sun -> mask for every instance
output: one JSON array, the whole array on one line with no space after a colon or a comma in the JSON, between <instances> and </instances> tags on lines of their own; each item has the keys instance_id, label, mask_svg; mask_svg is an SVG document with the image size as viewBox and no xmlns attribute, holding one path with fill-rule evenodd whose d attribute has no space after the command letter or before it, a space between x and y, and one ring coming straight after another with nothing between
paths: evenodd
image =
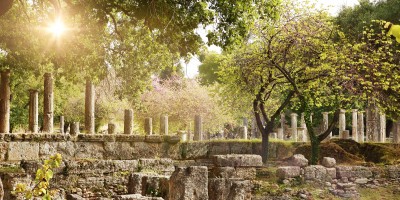
<instances>
[{"instance_id":1,"label":"sun","mask_svg":"<svg viewBox=\"0 0 400 200\"><path fill-rule=\"evenodd\" d=\"M54 36L59 37L66 31L66 28L62 20L60 19L62 18L59 18L52 23L54 24L52 24L48 27L48 31L52 33Z\"/></svg>"}]
</instances>

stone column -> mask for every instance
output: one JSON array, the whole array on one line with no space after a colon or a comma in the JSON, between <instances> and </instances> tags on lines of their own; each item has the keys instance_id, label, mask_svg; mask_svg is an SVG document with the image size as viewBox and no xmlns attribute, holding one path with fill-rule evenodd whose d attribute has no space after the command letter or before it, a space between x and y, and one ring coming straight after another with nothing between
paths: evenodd
<instances>
[{"instance_id":1,"label":"stone column","mask_svg":"<svg viewBox=\"0 0 400 200\"><path fill-rule=\"evenodd\" d=\"M300 141L307 142L308 134L307 128L305 120L305 114L303 113L301 113L301 118L300 127L303 129L301 130L302 132L303 139Z\"/></svg>"},{"instance_id":2,"label":"stone column","mask_svg":"<svg viewBox=\"0 0 400 200\"><path fill-rule=\"evenodd\" d=\"M43 132L53 133L53 118L54 106L53 101L54 97L53 90L53 77L51 73L45 73L44 76L44 103L43 108L44 106L43 126Z\"/></svg>"},{"instance_id":3,"label":"stone column","mask_svg":"<svg viewBox=\"0 0 400 200\"><path fill-rule=\"evenodd\" d=\"M305 133L305 129L303 127L299 127L297 128L298 136L298 140L302 142L307 142L307 138Z\"/></svg>"},{"instance_id":4,"label":"stone column","mask_svg":"<svg viewBox=\"0 0 400 200\"><path fill-rule=\"evenodd\" d=\"M108 126L108 134L116 134L116 124L114 123L109 123Z\"/></svg>"},{"instance_id":5,"label":"stone column","mask_svg":"<svg viewBox=\"0 0 400 200\"><path fill-rule=\"evenodd\" d=\"M285 130L284 129L286 121L285 114L286 113L281 113L280 118L281 118L280 121L281 127L283 130L282 129L283 133Z\"/></svg>"},{"instance_id":6,"label":"stone column","mask_svg":"<svg viewBox=\"0 0 400 200\"><path fill-rule=\"evenodd\" d=\"M63 134L65 133L64 126L65 122L64 124L64 116L60 116L60 133Z\"/></svg>"},{"instance_id":7,"label":"stone column","mask_svg":"<svg viewBox=\"0 0 400 200\"><path fill-rule=\"evenodd\" d=\"M160 135L168 135L168 115L161 115L160 118Z\"/></svg>"},{"instance_id":8,"label":"stone column","mask_svg":"<svg viewBox=\"0 0 400 200\"><path fill-rule=\"evenodd\" d=\"M248 119L247 118L243 118L243 139L248 139L248 129L247 131L248 125Z\"/></svg>"},{"instance_id":9,"label":"stone column","mask_svg":"<svg viewBox=\"0 0 400 200\"><path fill-rule=\"evenodd\" d=\"M87 79L86 81L85 100L85 129L86 133L90 134L94 134L95 132L95 89L90 79Z\"/></svg>"},{"instance_id":10,"label":"stone column","mask_svg":"<svg viewBox=\"0 0 400 200\"><path fill-rule=\"evenodd\" d=\"M278 128L277 131L277 135L278 139L283 140L284 138L284 134L283 130L285 129L281 128Z\"/></svg>"},{"instance_id":11,"label":"stone column","mask_svg":"<svg viewBox=\"0 0 400 200\"><path fill-rule=\"evenodd\" d=\"M133 134L133 118L134 118L133 114L133 110L131 109L126 109L124 112L124 134Z\"/></svg>"},{"instance_id":12,"label":"stone column","mask_svg":"<svg viewBox=\"0 0 400 200\"><path fill-rule=\"evenodd\" d=\"M386 140L386 118L385 114L382 114L382 112L379 116L379 142L384 143Z\"/></svg>"},{"instance_id":13,"label":"stone column","mask_svg":"<svg viewBox=\"0 0 400 200\"><path fill-rule=\"evenodd\" d=\"M295 142L299 141L298 140L297 129L297 116L299 116L295 113L291 113L291 139L292 137Z\"/></svg>"},{"instance_id":14,"label":"stone column","mask_svg":"<svg viewBox=\"0 0 400 200\"><path fill-rule=\"evenodd\" d=\"M29 98L29 131L33 133L37 133L38 131L38 91L33 89L29 90L30 95Z\"/></svg>"},{"instance_id":15,"label":"stone column","mask_svg":"<svg viewBox=\"0 0 400 200\"><path fill-rule=\"evenodd\" d=\"M202 119L200 115L196 115L195 117L194 134L194 139L192 140L199 141L203 140L202 125Z\"/></svg>"},{"instance_id":16,"label":"stone column","mask_svg":"<svg viewBox=\"0 0 400 200\"><path fill-rule=\"evenodd\" d=\"M322 132L326 132L324 131L328 130L329 126L329 113L327 112L322 112L323 117L322 126ZM329 136L324 140L328 140L332 138L332 132L330 132Z\"/></svg>"},{"instance_id":17,"label":"stone column","mask_svg":"<svg viewBox=\"0 0 400 200\"><path fill-rule=\"evenodd\" d=\"M343 135L343 131L345 131L346 127L345 112L347 112L343 109L340 109L339 118L339 138L343 138L342 133Z\"/></svg>"},{"instance_id":18,"label":"stone column","mask_svg":"<svg viewBox=\"0 0 400 200\"><path fill-rule=\"evenodd\" d=\"M9 133L10 131L10 100L11 96L10 85L10 70L1 71L0 95L0 133Z\"/></svg>"},{"instance_id":19,"label":"stone column","mask_svg":"<svg viewBox=\"0 0 400 200\"><path fill-rule=\"evenodd\" d=\"M366 131L367 141L378 142L379 136L379 131L378 127L379 119L379 114L377 110L376 106L372 105L366 109Z\"/></svg>"},{"instance_id":20,"label":"stone column","mask_svg":"<svg viewBox=\"0 0 400 200\"><path fill-rule=\"evenodd\" d=\"M352 137L354 141L359 142L358 135L358 121L357 116L358 118L357 114L358 110L357 109L353 109L352 112Z\"/></svg>"},{"instance_id":21,"label":"stone column","mask_svg":"<svg viewBox=\"0 0 400 200\"><path fill-rule=\"evenodd\" d=\"M152 125L152 118L145 118L145 129L144 127L145 131L146 136L147 135L151 135L153 134Z\"/></svg>"},{"instance_id":22,"label":"stone column","mask_svg":"<svg viewBox=\"0 0 400 200\"><path fill-rule=\"evenodd\" d=\"M358 142L363 143L364 141L364 113L362 112L358 112L357 120L358 126L357 125L358 131L357 129L358 137Z\"/></svg>"},{"instance_id":23,"label":"stone column","mask_svg":"<svg viewBox=\"0 0 400 200\"><path fill-rule=\"evenodd\" d=\"M342 136L341 139L349 139L349 130L345 130L342 132Z\"/></svg>"},{"instance_id":24,"label":"stone column","mask_svg":"<svg viewBox=\"0 0 400 200\"><path fill-rule=\"evenodd\" d=\"M400 119L398 119L397 122L394 122L393 135L393 143L400 143Z\"/></svg>"},{"instance_id":25,"label":"stone column","mask_svg":"<svg viewBox=\"0 0 400 200\"><path fill-rule=\"evenodd\" d=\"M70 135L74 135L72 136L79 134L79 122L72 122L70 125Z\"/></svg>"}]
</instances>

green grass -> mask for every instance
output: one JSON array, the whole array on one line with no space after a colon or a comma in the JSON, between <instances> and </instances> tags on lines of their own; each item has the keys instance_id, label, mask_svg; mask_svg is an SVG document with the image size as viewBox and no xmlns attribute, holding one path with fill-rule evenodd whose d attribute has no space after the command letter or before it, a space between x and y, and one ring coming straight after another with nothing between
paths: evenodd
<instances>
[{"instance_id":1,"label":"green grass","mask_svg":"<svg viewBox=\"0 0 400 200\"><path fill-rule=\"evenodd\" d=\"M361 200L400 200L400 186L398 185L389 185L391 186L387 186L375 188L374 189L370 188L358 188L358 190L360 194Z\"/></svg>"}]
</instances>

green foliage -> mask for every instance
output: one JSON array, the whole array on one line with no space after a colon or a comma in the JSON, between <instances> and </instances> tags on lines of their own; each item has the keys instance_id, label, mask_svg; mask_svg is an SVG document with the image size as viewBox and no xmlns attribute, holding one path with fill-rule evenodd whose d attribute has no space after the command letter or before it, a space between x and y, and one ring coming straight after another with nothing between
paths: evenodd
<instances>
[{"instance_id":1,"label":"green foliage","mask_svg":"<svg viewBox=\"0 0 400 200\"><path fill-rule=\"evenodd\" d=\"M335 19L335 22L345 34L351 41L359 41L363 38L362 33L365 24L369 25L374 20L382 20L389 21L396 24L400 22L398 17L398 13L400 13L400 2L397 0L384 0L376 1L362 0L359 5L352 7L346 7L341 10L339 14Z\"/></svg>"},{"instance_id":2,"label":"green foliage","mask_svg":"<svg viewBox=\"0 0 400 200\"><path fill-rule=\"evenodd\" d=\"M224 58L223 55L221 55L215 52L203 52L200 56L200 60L202 63L199 67L199 75L200 83L203 85L208 86L221 81L218 80L218 73L220 64Z\"/></svg>"},{"instance_id":3,"label":"green foliage","mask_svg":"<svg viewBox=\"0 0 400 200\"><path fill-rule=\"evenodd\" d=\"M15 189L12 193L15 195L21 194L23 195L25 199L31 199L35 197L41 197L42 200L50 200L52 199L52 195L54 195L54 191L50 190L50 181L53 177L54 173L53 172L54 169L59 167L62 161L62 159L61 154L56 154L50 157L50 158L44 161L42 167L37 170L34 182L34 185L31 187L27 186L26 184L20 183L17 184Z\"/></svg>"}]
</instances>

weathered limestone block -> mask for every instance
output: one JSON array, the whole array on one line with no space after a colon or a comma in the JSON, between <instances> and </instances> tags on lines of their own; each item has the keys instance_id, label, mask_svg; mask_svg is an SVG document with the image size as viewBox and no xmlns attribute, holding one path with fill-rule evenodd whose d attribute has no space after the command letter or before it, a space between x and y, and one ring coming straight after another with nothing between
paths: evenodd
<instances>
[{"instance_id":1,"label":"weathered limestone block","mask_svg":"<svg viewBox=\"0 0 400 200\"><path fill-rule=\"evenodd\" d=\"M122 171L135 171L138 167L138 160L113 160L113 171L117 171L115 172Z\"/></svg>"},{"instance_id":2,"label":"weathered limestone block","mask_svg":"<svg viewBox=\"0 0 400 200\"><path fill-rule=\"evenodd\" d=\"M86 158L99 159L103 159L104 157L104 150L103 143L101 142L77 142L75 143L76 147L76 151L75 158Z\"/></svg>"},{"instance_id":3,"label":"weathered limestone block","mask_svg":"<svg viewBox=\"0 0 400 200\"><path fill-rule=\"evenodd\" d=\"M390 165L392 166L387 166L386 170L387 172L388 177L391 178L400 178L400 165Z\"/></svg>"},{"instance_id":4,"label":"weathered limestone block","mask_svg":"<svg viewBox=\"0 0 400 200\"><path fill-rule=\"evenodd\" d=\"M7 152L9 147L9 143L7 142L0 142L0 161L5 161L6 159Z\"/></svg>"},{"instance_id":5,"label":"weathered limestone block","mask_svg":"<svg viewBox=\"0 0 400 200\"><path fill-rule=\"evenodd\" d=\"M225 167L223 166L240 167L251 167L262 166L262 159L260 155L240 154L230 154L228 155L217 155L213 156L213 161L216 166Z\"/></svg>"},{"instance_id":6,"label":"weathered limestone block","mask_svg":"<svg viewBox=\"0 0 400 200\"><path fill-rule=\"evenodd\" d=\"M169 187L169 177L160 175L156 175L152 174L154 175L147 175L143 176L142 181L142 195L147 196L152 196L156 195L161 197L166 198L168 197Z\"/></svg>"},{"instance_id":7,"label":"weathered limestone block","mask_svg":"<svg viewBox=\"0 0 400 200\"><path fill-rule=\"evenodd\" d=\"M108 126L108 134L116 134L116 130L117 128L115 123L109 123Z\"/></svg>"},{"instance_id":8,"label":"weathered limestone block","mask_svg":"<svg viewBox=\"0 0 400 200\"><path fill-rule=\"evenodd\" d=\"M213 178L209 180L208 190L209 194L209 200L244 200L251 199L251 186L250 181L247 180L233 179L217 178Z\"/></svg>"},{"instance_id":9,"label":"weathered limestone block","mask_svg":"<svg viewBox=\"0 0 400 200\"><path fill-rule=\"evenodd\" d=\"M175 144L180 142L181 140L181 136L179 135L164 135L163 137L164 141L165 141L171 144Z\"/></svg>"},{"instance_id":10,"label":"weathered limestone block","mask_svg":"<svg viewBox=\"0 0 400 200\"><path fill-rule=\"evenodd\" d=\"M309 180L325 182L329 182L333 179L332 178L331 174L328 174L327 170L328 169L320 165L311 165L304 168L304 176L305 180Z\"/></svg>"},{"instance_id":11,"label":"weathered limestone block","mask_svg":"<svg viewBox=\"0 0 400 200\"><path fill-rule=\"evenodd\" d=\"M322 162L321 161L322 166L329 168L335 167L336 165L336 160L334 158L328 157L323 157Z\"/></svg>"},{"instance_id":12,"label":"weathered limestone block","mask_svg":"<svg viewBox=\"0 0 400 200\"><path fill-rule=\"evenodd\" d=\"M7 160L10 161L30 160L38 160L39 158L39 143L21 142L11 142L8 147L8 156Z\"/></svg>"},{"instance_id":13,"label":"weathered limestone block","mask_svg":"<svg viewBox=\"0 0 400 200\"><path fill-rule=\"evenodd\" d=\"M212 173L212 177L219 178L228 178L226 179L233 178L249 180L254 180L256 177L256 169L252 167L246 167L242 168L242 167L237 168L231 167L214 167L211 172Z\"/></svg>"},{"instance_id":14,"label":"weathered limestone block","mask_svg":"<svg viewBox=\"0 0 400 200\"><path fill-rule=\"evenodd\" d=\"M337 166L336 169L337 177L338 179L346 177L349 178L369 178L373 176L372 170L367 167L359 166Z\"/></svg>"},{"instance_id":15,"label":"weathered limestone block","mask_svg":"<svg viewBox=\"0 0 400 200\"><path fill-rule=\"evenodd\" d=\"M203 166L193 166L189 167L178 167L173 173L170 178L169 193L169 200L208 200L208 172L207 167Z\"/></svg>"},{"instance_id":16,"label":"weathered limestone block","mask_svg":"<svg viewBox=\"0 0 400 200\"><path fill-rule=\"evenodd\" d=\"M229 191L230 191L227 199L234 200L244 200L251 199L251 185L249 180L234 180L236 181L231 181Z\"/></svg>"},{"instance_id":17,"label":"weathered limestone block","mask_svg":"<svg viewBox=\"0 0 400 200\"><path fill-rule=\"evenodd\" d=\"M286 164L289 166L295 166L304 167L308 165L308 160L303 156L305 155L300 154L296 154L294 155L287 160Z\"/></svg>"},{"instance_id":18,"label":"weathered limestone block","mask_svg":"<svg viewBox=\"0 0 400 200\"><path fill-rule=\"evenodd\" d=\"M285 166L283 167L279 167L276 172L276 174L278 178L283 179L292 178L300 176L300 171L301 171L299 166Z\"/></svg>"},{"instance_id":19,"label":"weathered limestone block","mask_svg":"<svg viewBox=\"0 0 400 200\"><path fill-rule=\"evenodd\" d=\"M225 178L211 178L210 180L209 178L208 186L209 200L224 200L228 199L229 191L229 189L227 189L227 179Z\"/></svg>"},{"instance_id":20,"label":"weathered limestone block","mask_svg":"<svg viewBox=\"0 0 400 200\"><path fill-rule=\"evenodd\" d=\"M142 194L142 179L145 174L141 173L134 173L130 175L128 179L128 184L127 189L129 194Z\"/></svg>"},{"instance_id":21,"label":"weathered limestone block","mask_svg":"<svg viewBox=\"0 0 400 200\"><path fill-rule=\"evenodd\" d=\"M331 178L332 179L336 179L337 178L336 175L336 168L326 168L327 173Z\"/></svg>"}]
</instances>

